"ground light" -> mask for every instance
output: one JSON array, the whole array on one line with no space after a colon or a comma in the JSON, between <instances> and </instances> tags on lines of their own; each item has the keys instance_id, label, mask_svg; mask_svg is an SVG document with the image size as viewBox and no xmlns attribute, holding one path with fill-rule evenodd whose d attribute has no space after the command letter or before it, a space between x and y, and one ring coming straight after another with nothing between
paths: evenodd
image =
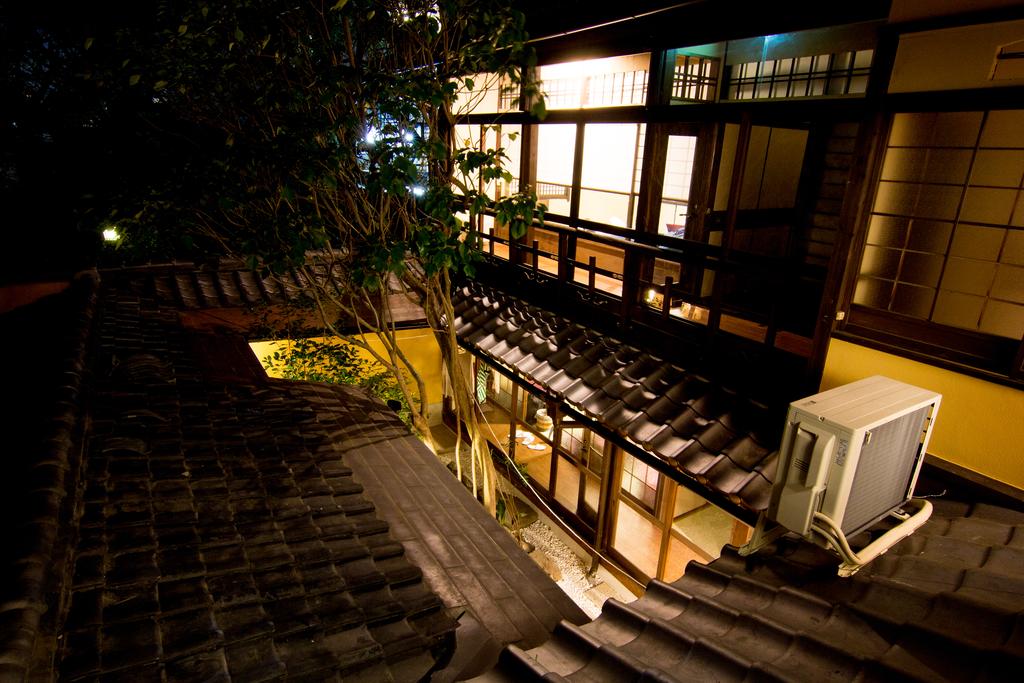
<instances>
[{"instance_id":1,"label":"ground light","mask_svg":"<svg viewBox=\"0 0 1024 683\"><path fill-rule=\"evenodd\" d=\"M103 229L102 234L104 241L109 242L115 242L120 239L120 235L116 227L113 226Z\"/></svg>"}]
</instances>

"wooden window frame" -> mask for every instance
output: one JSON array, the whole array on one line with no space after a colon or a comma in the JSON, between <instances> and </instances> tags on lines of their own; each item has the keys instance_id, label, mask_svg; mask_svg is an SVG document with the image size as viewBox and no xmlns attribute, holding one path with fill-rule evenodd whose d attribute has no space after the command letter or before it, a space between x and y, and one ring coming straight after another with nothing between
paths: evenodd
<instances>
[{"instance_id":1,"label":"wooden window frame","mask_svg":"<svg viewBox=\"0 0 1024 683\"><path fill-rule=\"evenodd\" d=\"M896 114L918 112L991 111L1001 109L1021 109L1020 105L1001 101L999 93L991 103L984 96L979 101L969 98L973 106L968 108L947 106L953 101L938 99L931 95L918 99L894 98L905 105L892 107L883 113L884 121L878 126L870 163L868 189L856 223L856 228L839 309L846 314L837 325L833 336L839 339L989 381L1016 387L1024 387L1024 337L1019 340L945 325L889 311L885 311L853 303L853 296L867 244L868 229L880 181L891 126Z\"/></svg>"}]
</instances>

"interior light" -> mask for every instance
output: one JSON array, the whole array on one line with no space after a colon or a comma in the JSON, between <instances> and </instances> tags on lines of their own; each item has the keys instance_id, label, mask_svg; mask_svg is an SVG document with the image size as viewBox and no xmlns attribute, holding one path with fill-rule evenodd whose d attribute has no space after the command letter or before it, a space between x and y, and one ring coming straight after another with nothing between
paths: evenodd
<instances>
[{"instance_id":1,"label":"interior light","mask_svg":"<svg viewBox=\"0 0 1024 683\"><path fill-rule=\"evenodd\" d=\"M374 145L379 137L379 133L375 127L371 127L366 134L364 139L367 145Z\"/></svg>"},{"instance_id":2,"label":"interior light","mask_svg":"<svg viewBox=\"0 0 1024 683\"><path fill-rule=\"evenodd\" d=\"M646 296L648 302L654 302L656 298L657 294L654 289L648 289Z\"/></svg>"},{"instance_id":3,"label":"interior light","mask_svg":"<svg viewBox=\"0 0 1024 683\"><path fill-rule=\"evenodd\" d=\"M425 193L425 188L419 185L411 187L412 194L417 197L422 197Z\"/></svg>"},{"instance_id":4,"label":"interior light","mask_svg":"<svg viewBox=\"0 0 1024 683\"><path fill-rule=\"evenodd\" d=\"M413 133L406 131L403 136L405 141L410 143L414 141L414 137Z\"/></svg>"},{"instance_id":5,"label":"interior light","mask_svg":"<svg viewBox=\"0 0 1024 683\"><path fill-rule=\"evenodd\" d=\"M586 60L581 60L540 66L542 79L548 80L561 79L575 79L596 75L613 70L615 65L621 61L622 57L611 57Z\"/></svg>"},{"instance_id":6,"label":"interior light","mask_svg":"<svg viewBox=\"0 0 1024 683\"><path fill-rule=\"evenodd\" d=\"M114 242L120 239L120 236L116 227L108 227L110 228L105 228L102 232L103 239L108 242Z\"/></svg>"}]
</instances>

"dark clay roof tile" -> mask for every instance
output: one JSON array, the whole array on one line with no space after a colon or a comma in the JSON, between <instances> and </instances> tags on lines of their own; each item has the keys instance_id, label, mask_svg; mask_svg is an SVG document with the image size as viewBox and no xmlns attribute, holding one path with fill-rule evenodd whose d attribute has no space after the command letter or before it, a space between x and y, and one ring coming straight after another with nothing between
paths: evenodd
<instances>
[{"instance_id":1,"label":"dark clay roof tile","mask_svg":"<svg viewBox=\"0 0 1024 683\"><path fill-rule=\"evenodd\" d=\"M669 388L683 376L684 372L681 368L666 362L662 364L652 371L642 382L648 390L659 395L663 395Z\"/></svg>"},{"instance_id":2,"label":"dark clay roof tile","mask_svg":"<svg viewBox=\"0 0 1024 683\"><path fill-rule=\"evenodd\" d=\"M667 460L674 460L679 456L694 443L693 438L684 437L677 434L668 427L664 427L653 435L643 444L651 450Z\"/></svg>"},{"instance_id":3,"label":"dark clay roof tile","mask_svg":"<svg viewBox=\"0 0 1024 683\"><path fill-rule=\"evenodd\" d=\"M537 365L530 373L530 377L536 382L541 385L546 386L550 379L562 369L559 365L552 363L552 358L549 358L548 360Z\"/></svg>"},{"instance_id":4,"label":"dark clay roof tile","mask_svg":"<svg viewBox=\"0 0 1024 683\"><path fill-rule=\"evenodd\" d=\"M711 467L726 458L720 454L708 451L701 446L699 442L694 440L687 446L670 457L676 466L691 476L696 477L706 483L707 479L702 477Z\"/></svg>"},{"instance_id":5,"label":"dark clay roof tile","mask_svg":"<svg viewBox=\"0 0 1024 683\"><path fill-rule=\"evenodd\" d=\"M757 476L753 477L745 484L741 490L736 493L736 497L747 507L754 510L763 510L767 509L771 493L772 483L759 472Z\"/></svg>"},{"instance_id":6,"label":"dark clay roof tile","mask_svg":"<svg viewBox=\"0 0 1024 683\"><path fill-rule=\"evenodd\" d=\"M613 399L622 399L633 390L639 387L639 383L629 380L620 374L613 374L600 385L601 391Z\"/></svg>"},{"instance_id":7,"label":"dark clay roof tile","mask_svg":"<svg viewBox=\"0 0 1024 683\"><path fill-rule=\"evenodd\" d=\"M629 405L621 401L618 401L605 408L601 416L601 422L617 433L624 433L624 427L633 420L634 420L640 411L629 407Z\"/></svg>"},{"instance_id":8,"label":"dark clay roof tile","mask_svg":"<svg viewBox=\"0 0 1024 683\"><path fill-rule=\"evenodd\" d=\"M652 440L661 430L668 429L664 422L658 421L653 419L645 412L641 411L627 424L622 428L633 441L643 446L650 443Z\"/></svg>"},{"instance_id":9,"label":"dark clay roof tile","mask_svg":"<svg viewBox=\"0 0 1024 683\"><path fill-rule=\"evenodd\" d=\"M760 478L759 474L738 469L726 456L721 456L717 461L701 473L702 478L711 486L727 495L737 495L752 478L756 477Z\"/></svg>"},{"instance_id":10,"label":"dark clay roof tile","mask_svg":"<svg viewBox=\"0 0 1024 683\"><path fill-rule=\"evenodd\" d=\"M561 391L565 399L573 404L581 406L585 404L587 400L596 394L600 394L600 390L595 386L587 382L582 377L563 389Z\"/></svg>"},{"instance_id":11,"label":"dark clay roof tile","mask_svg":"<svg viewBox=\"0 0 1024 683\"><path fill-rule=\"evenodd\" d=\"M705 449L716 453L720 452L734 439L736 435L718 420L712 420L694 436L702 445Z\"/></svg>"},{"instance_id":12,"label":"dark clay roof tile","mask_svg":"<svg viewBox=\"0 0 1024 683\"><path fill-rule=\"evenodd\" d=\"M641 382L664 362L662 360L647 353L643 353L630 361L626 366L621 369L621 375L626 379L632 382Z\"/></svg>"},{"instance_id":13,"label":"dark clay roof tile","mask_svg":"<svg viewBox=\"0 0 1024 683\"><path fill-rule=\"evenodd\" d=\"M678 414L669 421L669 426L673 432L680 436L688 438L694 438L708 427L709 422L686 405L680 409Z\"/></svg>"},{"instance_id":14,"label":"dark clay roof tile","mask_svg":"<svg viewBox=\"0 0 1024 683\"><path fill-rule=\"evenodd\" d=\"M705 379L694 376L686 376L676 382L664 392L665 396L680 406L689 402L702 397L711 390L711 386Z\"/></svg>"},{"instance_id":15,"label":"dark clay roof tile","mask_svg":"<svg viewBox=\"0 0 1024 683\"><path fill-rule=\"evenodd\" d=\"M580 405L585 412L590 416L604 420L606 412L612 407L619 403L619 401L602 390L597 390L581 402Z\"/></svg>"},{"instance_id":16,"label":"dark clay roof tile","mask_svg":"<svg viewBox=\"0 0 1024 683\"><path fill-rule=\"evenodd\" d=\"M747 471L753 470L757 465L761 464L771 451L761 446L748 435L744 435L732 441L722 449L722 453L728 457L735 465Z\"/></svg>"},{"instance_id":17,"label":"dark clay roof tile","mask_svg":"<svg viewBox=\"0 0 1024 683\"><path fill-rule=\"evenodd\" d=\"M563 392L576 384L579 380L578 378L568 374L563 369L554 374L547 380L543 384L547 389L560 398L563 398Z\"/></svg>"}]
</instances>

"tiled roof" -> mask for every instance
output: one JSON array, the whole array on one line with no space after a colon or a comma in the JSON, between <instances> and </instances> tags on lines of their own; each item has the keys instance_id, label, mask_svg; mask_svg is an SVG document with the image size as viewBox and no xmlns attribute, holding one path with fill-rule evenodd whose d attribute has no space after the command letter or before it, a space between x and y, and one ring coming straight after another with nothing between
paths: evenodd
<instances>
[{"instance_id":1,"label":"tiled roof","mask_svg":"<svg viewBox=\"0 0 1024 683\"><path fill-rule=\"evenodd\" d=\"M183 310L242 307L260 304L277 304L297 301L308 284L305 275L296 269L289 269L277 275L260 275L239 261L226 260L208 267L198 266L191 263L177 263L158 266L135 267L103 272L104 282L115 283L123 290L154 299L161 306ZM317 268L318 276L328 281L341 281L341 266L335 266L329 273L325 267Z\"/></svg>"},{"instance_id":2,"label":"tiled roof","mask_svg":"<svg viewBox=\"0 0 1024 683\"><path fill-rule=\"evenodd\" d=\"M849 579L835 576L836 557L807 543L784 540L747 559L729 548L709 566L691 562L684 577L672 584L652 582L644 596L628 606L610 599L598 620L579 628L564 623L547 644L527 652L512 647L504 651L498 667L480 679L489 681L570 680L690 681L695 680L836 681L997 681L1018 679L1024 663L1024 513L983 505L937 501L934 516L925 526Z\"/></svg>"},{"instance_id":3,"label":"tiled roof","mask_svg":"<svg viewBox=\"0 0 1024 683\"><path fill-rule=\"evenodd\" d=\"M22 401L4 416L8 443L19 457L3 479L5 540L0 553L0 679L120 680L324 680L340 675L366 680L416 680L433 668L439 682L485 669L509 642L529 648L545 640L560 620L582 624L586 617L388 408L359 391L345 387L268 379L239 334L202 332L183 324L180 306L144 288L149 276L138 270L129 277L84 278L65 293L0 316L9 360L4 386Z\"/></svg>"},{"instance_id":4,"label":"tiled roof","mask_svg":"<svg viewBox=\"0 0 1024 683\"><path fill-rule=\"evenodd\" d=\"M585 614L517 544L514 538L489 515L445 466L399 423L400 434L382 444L372 433L346 436L345 460L377 508L377 514L391 526L391 536L403 544L407 554L452 613L461 614L457 656L479 672L494 663L504 643L530 648L544 642L562 619L579 625L588 621ZM398 418L382 413L374 415L352 415L351 424L385 424ZM453 672L465 675L470 669Z\"/></svg>"},{"instance_id":5,"label":"tiled roof","mask_svg":"<svg viewBox=\"0 0 1024 683\"><path fill-rule=\"evenodd\" d=\"M346 442L354 435L388 441L397 428L362 419L378 408L367 396L351 392L340 401L332 388L269 381L262 383L227 383L206 377L174 309L166 310L146 299L105 288L100 310L84 500L59 660L60 677L67 680L119 677L129 680L257 680L278 676L320 680L340 674L399 681L418 678L450 655L456 624L374 509L345 461Z\"/></svg>"},{"instance_id":6,"label":"tiled roof","mask_svg":"<svg viewBox=\"0 0 1024 683\"><path fill-rule=\"evenodd\" d=\"M289 304L294 307L288 313L295 318L291 323L315 329L322 329L323 323L317 311L313 311L309 295L312 288L308 272L322 289L344 298L347 280L343 266L337 263L330 265L313 255L308 269L289 268L275 275L258 273L239 260L227 259L205 266L188 263L180 263L109 270L101 272L104 283L115 284L122 291L154 300L158 305L194 316L193 326L250 330L269 321L248 315L250 311L264 312L269 308ZM397 323L408 324L423 322L423 310L396 278L392 277L389 283L389 311ZM353 324L337 305L323 300L324 313L340 318L344 327ZM310 314L301 315L301 305L307 305Z\"/></svg>"},{"instance_id":7,"label":"tiled roof","mask_svg":"<svg viewBox=\"0 0 1024 683\"><path fill-rule=\"evenodd\" d=\"M86 344L95 308L97 279L92 274L77 278L67 290L0 316L0 355L4 358L3 387L7 399L0 415L0 428L4 436L3 475L0 479L0 632L0 681L21 680L31 668L47 676L55 640L51 599L55 581L67 560L67 532L80 470L81 424L79 406L85 372Z\"/></svg>"},{"instance_id":8,"label":"tiled roof","mask_svg":"<svg viewBox=\"0 0 1024 683\"><path fill-rule=\"evenodd\" d=\"M753 512L766 509L777 462L777 449L784 413L723 387L688 366L684 358L662 358L589 329L495 289L474 283L462 287L454 293L455 329L460 342L513 371L653 455L671 467Z\"/></svg>"}]
</instances>

